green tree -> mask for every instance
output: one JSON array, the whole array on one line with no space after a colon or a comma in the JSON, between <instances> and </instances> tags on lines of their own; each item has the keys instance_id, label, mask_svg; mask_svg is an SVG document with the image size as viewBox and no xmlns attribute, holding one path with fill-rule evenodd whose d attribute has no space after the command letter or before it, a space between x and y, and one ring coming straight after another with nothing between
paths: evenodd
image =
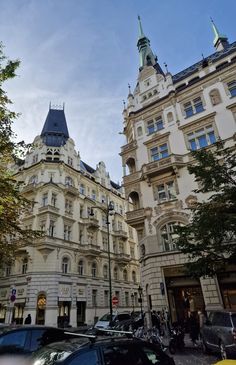
<instances>
[{"instance_id":1,"label":"green tree","mask_svg":"<svg viewBox=\"0 0 236 365\"><path fill-rule=\"evenodd\" d=\"M193 191L197 194L203 193L204 201L195 203L191 208L191 222L186 226L177 228L178 237L177 244L181 252L188 256L189 261L186 265L186 270L193 277L212 276L221 271L225 270L226 266L236 262L236 161L236 153L235 146L226 148L223 142L219 141L211 150L207 149L202 149L191 153L196 161L188 169L190 173L195 175L195 180L198 184L199 188Z\"/></svg>"},{"instance_id":2,"label":"green tree","mask_svg":"<svg viewBox=\"0 0 236 365\"><path fill-rule=\"evenodd\" d=\"M3 52L3 46L0 42L0 267L5 263L9 263L14 258L15 252L21 245L31 241L34 237L38 236L38 233L33 231L24 229L21 222L21 217L25 210L29 208L32 203L26 200L20 193L20 184L14 178L9 169L10 164L16 162L25 150L25 146L23 142L18 143L14 142L15 136L11 126L18 116L15 112L8 109L9 105L12 103L3 89L4 82L15 77L16 75L16 70L20 64L19 60L13 61L7 59Z\"/></svg>"}]
</instances>

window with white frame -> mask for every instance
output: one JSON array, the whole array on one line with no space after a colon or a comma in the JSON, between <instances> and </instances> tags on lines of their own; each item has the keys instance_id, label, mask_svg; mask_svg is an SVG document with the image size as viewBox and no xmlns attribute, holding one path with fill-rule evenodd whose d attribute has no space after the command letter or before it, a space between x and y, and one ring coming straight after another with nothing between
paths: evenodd
<instances>
[{"instance_id":1,"label":"window with white frame","mask_svg":"<svg viewBox=\"0 0 236 365\"><path fill-rule=\"evenodd\" d=\"M128 281L128 276L127 271L125 268L123 271L123 279L124 281Z\"/></svg>"},{"instance_id":2,"label":"window with white frame","mask_svg":"<svg viewBox=\"0 0 236 365\"><path fill-rule=\"evenodd\" d=\"M62 260L62 273L67 274L69 270L69 259L66 257L65 256Z\"/></svg>"},{"instance_id":3,"label":"window with white frame","mask_svg":"<svg viewBox=\"0 0 236 365\"><path fill-rule=\"evenodd\" d=\"M232 81L227 84L231 97L235 97L236 95L236 80L234 80Z\"/></svg>"},{"instance_id":4,"label":"window with white frame","mask_svg":"<svg viewBox=\"0 0 236 365\"><path fill-rule=\"evenodd\" d=\"M81 194L85 195L85 188L84 184L80 184L80 188L79 189Z\"/></svg>"},{"instance_id":5,"label":"window with white frame","mask_svg":"<svg viewBox=\"0 0 236 365\"><path fill-rule=\"evenodd\" d=\"M72 214L73 210L73 204L72 200L68 199L66 199L65 202L65 212L71 214Z\"/></svg>"},{"instance_id":6,"label":"window with white frame","mask_svg":"<svg viewBox=\"0 0 236 365\"><path fill-rule=\"evenodd\" d=\"M48 193L44 193L42 197L42 206L44 206L44 207L48 205Z\"/></svg>"},{"instance_id":7,"label":"window with white frame","mask_svg":"<svg viewBox=\"0 0 236 365\"><path fill-rule=\"evenodd\" d=\"M57 198L57 194L56 193L52 193L51 200L51 205L55 207L56 207Z\"/></svg>"},{"instance_id":8,"label":"window with white frame","mask_svg":"<svg viewBox=\"0 0 236 365\"><path fill-rule=\"evenodd\" d=\"M65 224L64 227L64 240L66 240L70 241L71 239L71 233L72 227L69 225Z\"/></svg>"},{"instance_id":9,"label":"window with white frame","mask_svg":"<svg viewBox=\"0 0 236 365\"><path fill-rule=\"evenodd\" d=\"M169 156L168 147L167 143L164 143L164 144L157 146L154 147L150 149L150 155L151 161L156 161Z\"/></svg>"},{"instance_id":10,"label":"window with white frame","mask_svg":"<svg viewBox=\"0 0 236 365\"><path fill-rule=\"evenodd\" d=\"M105 227L107 226L107 220L106 215L102 215L102 226Z\"/></svg>"},{"instance_id":11,"label":"window with white frame","mask_svg":"<svg viewBox=\"0 0 236 365\"><path fill-rule=\"evenodd\" d=\"M176 199L176 189L175 182L173 181L169 181L164 183L156 185L154 188L154 199L158 201L160 203L162 202L171 200Z\"/></svg>"},{"instance_id":12,"label":"window with white frame","mask_svg":"<svg viewBox=\"0 0 236 365\"><path fill-rule=\"evenodd\" d=\"M78 274L81 276L85 275L84 274L84 265L83 260L80 260L78 263Z\"/></svg>"},{"instance_id":13,"label":"window with white frame","mask_svg":"<svg viewBox=\"0 0 236 365\"><path fill-rule=\"evenodd\" d=\"M5 275L6 277L11 275L11 264L7 264L5 267Z\"/></svg>"},{"instance_id":14,"label":"window with white frame","mask_svg":"<svg viewBox=\"0 0 236 365\"><path fill-rule=\"evenodd\" d=\"M162 248L163 251L169 251L176 250L177 248L175 242L178 236L176 232L175 231L175 227L182 225L180 226L184 225L183 224L179 222L169 222L171 223L167 223L161 227L160 231Z\"/></svg>"},{"instance_id":15,"label":"window with white frame","mask_svg":"<svg viewBox=\"0 0 236 365\"><path fill-rule=\"evenodd\" d=\"M132 271L132 282L135 283L137 282L136 272L134 271Z\"/></svg>"},{"instance_id":16,"label":"window with white frame","mask_svg":"<svg viewBox=\"0 0 236 365\"><path fill-rule=\"evenodd\" d=\"M215 131L213 127L213 125L209 125L187 134L188 146L190 150L197 150L215 143L216 142L216 138Z\"/></svg>"},{"instance_id":17,"label":"window with white frame","mask_svg":"<svg viewBox=\"0 0 236 365\"><path fill-rule=\"evenodd\" d=\"M108 238L104 236L102 238L103 246L103 250L107 252L108 250Z\"/></svg>"},{"instance_id":18,"label":"window with white frame","mask_svg":"<svg viewBox=\"0 0 236 365\"><path fill-rule=\"evenodd\" d=\"M156 119L148 121L147 124L147 130L148 134L151 134L163 129L164 127L164 125L163 120L161 116L158 116Z\"/></svg>"},{"instance_id":19,"label":"window with white frame","mask_svg":"<svg viewBox=\"0 0 236 365\"><path fill-rule=\"evenodd\" d=\"M96 201L96 191L94 190L92 190L91 195L92 200Z\"/></svg>"},{"instance_id":20,"label":"window with white frame","mask_svg":"<svg viewBox=\"0 0 236 365\"><path fill-rule=\"evenodd\" d=\"M203 103L201 97L198 97L184 104L184 109L186 118L191 117L193 115L201 112L204 111Z\"/></svg>"},{"instance_id":21,"label":"window with white frame","mask_svg":"<svg viewBox=\"0 0 236 365\"><path fill-rule=\"evenodd\" d=\"M96 277L97 275L97 264L96 263L92 263L91 272L92 277Z\"/></svg>"},{"instance_id":22,"label":"window with white frame","mask_svg":"<svg viewBox=\"0 0 236 365\"><path fill-rule=\"evenodd\" d=\"M125 306L127 306L128 308L129 304L129 292L125 292Z\"/></svg>"},{"instance_id":23,"label":"window with white frame","mask_svg":"<svg viewBox=\"0 0 236 365\"><path fill-rule=\"evenodd\" d=\"M46 221L40 221L40 230L43 232L47 231L46 230Z\"/></svg>"}]
</instances>

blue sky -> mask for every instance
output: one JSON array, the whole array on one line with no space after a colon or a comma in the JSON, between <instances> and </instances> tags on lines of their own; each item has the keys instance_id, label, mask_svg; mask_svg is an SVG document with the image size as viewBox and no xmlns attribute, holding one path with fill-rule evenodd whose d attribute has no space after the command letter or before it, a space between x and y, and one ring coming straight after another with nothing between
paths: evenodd
<instances>
[{"instance_id":1,"label":"blue sky","mask_svg":"<svg viewBox=\"0 0 236 365\"><path fill-rule=\"evenodd\" d=\"M174 74L198 61L202 53L206 56L214 52L213 43L213 34L210 24L210 17L213 18L220 31L228 36L230 43L236 40L235 20L236 8L236 0L142 0L0 0L0 39L5 46L5 54L11 58L20 58L21 64L17 77L6 85L8 93L14 104L13 108L22 114L14 126L19 140L23 139L27 142L31 142L41 132L48 110L49 103L58 104L65 102L65 110L70 135L74 140L83 160L93 167L100 161L104 161L112 179L117 182L122 178L121 160L119 154L120 148L125 142L124 137L118 133L122 128L122 100L127 98L129 82L134 89L138 73L138 52L136 47L138 30L137 15L141 16L144 32L150 38L152 50L157 54L161 67L165 61L170 72Z\"/></svg>"}]
</instances>

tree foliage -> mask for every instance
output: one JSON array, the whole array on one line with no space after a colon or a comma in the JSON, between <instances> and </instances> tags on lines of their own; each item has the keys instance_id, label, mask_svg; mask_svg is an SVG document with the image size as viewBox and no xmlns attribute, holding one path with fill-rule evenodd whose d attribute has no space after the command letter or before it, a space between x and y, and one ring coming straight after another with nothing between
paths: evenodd
<instances>
[{"instance_id":1,"label":"tree foliage","mask_svg":"<svg viewBox=\"0 0 236 365\"><path fill-rule=\"evenodd\" d=\"M236 158L235 146L226 148L223 142L219 141L211 150L207 149L203 149L191 152L196 162L187 168L191 174L195 174L195 180L198 184L199 188L194 191L199 199L191 208L191 222L186 226L177 228L178 237L177 244L181 252L188 255L189 261L186 265L187 272L192 276L196 277L207 276L212 276L221 271L225 270L226 266L236 262Z\"/></svg>"},{"instance_id":2,"label":"tree foliage","mask_svg":"<svg viewBox=\"0 0 236 365\"><path fill-rule=\"evenodd\" d=\"M15 253L19 246L33 240L32 239L39 234L30 230L25 230L22 225L21 220L22 215L26 209L29 209L31 202L27 201L20 193L20 183L17 182L9 170L9 166L21 156L24 150L25 146L23 142L18 143L14 142L15 135L12 129L12 125L18 115L18 114L10 110L8 105L13 104L8 97L6 91L3 90L3 85L6 81L15 77L16 75L16 71L20 64L19 60L13 61L7 59L3 52L3 46L0 42L0 266L11 261L14 257Z\"/></svg>"}]
</instances>

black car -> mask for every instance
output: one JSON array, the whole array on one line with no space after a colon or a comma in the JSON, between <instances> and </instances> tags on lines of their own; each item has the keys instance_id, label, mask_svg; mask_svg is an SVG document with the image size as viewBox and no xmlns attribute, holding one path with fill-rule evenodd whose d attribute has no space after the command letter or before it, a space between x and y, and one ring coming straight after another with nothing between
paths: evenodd
<instances>
[{"instance_id":1,"label":"black car","mask_svg":"<svg viewBox=\"0 0 236 365\"><path fill-rule=\"evenodd\" d=\"M5 347L13 346L18 348L24 351L24 353L31 353L43 346L56 341L60 341L69 338L73 337L73 334L71 335L67 333L62 329L51 327L36 325L27 325L13 328L9 326L2 329L0 335L0 348Z\"/></svg>"},{"instance_id":2,"label":"black car","mask_svg":"<svg viewBox=\"0 0 236 365\"><path fill-rule=\"evenodd\" d=\"M61 342L54 343L40 349L33 354L33 365L57 365L107 365L150 365L154 364L163 365L176 365L173 359L153 344L138 339L122 337L112 337L89 340L83 338L77 339L73 339Z\"/></svg>"}]
</instances>

